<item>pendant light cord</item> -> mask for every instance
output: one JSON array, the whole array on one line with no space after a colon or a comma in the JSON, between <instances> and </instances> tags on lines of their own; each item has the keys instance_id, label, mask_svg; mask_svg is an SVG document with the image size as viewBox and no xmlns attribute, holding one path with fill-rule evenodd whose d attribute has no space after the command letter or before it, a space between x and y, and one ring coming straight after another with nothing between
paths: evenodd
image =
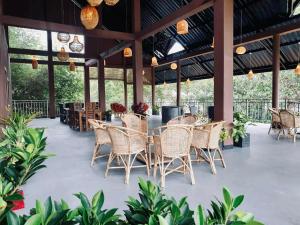
<instances>
[{"instance_id":1,"label":"pendant light cord","mask_svg":"<svg viewBox=\"0 0 300 225\"><path fill-rule=\"evenodd\" d=\"M154 36L155 38L154 34L153 36L152 40L153 38L152 44L153 56L155 56L154 51Z\"/></svg>"},{"instance_id":2,"label":"pendant light cord","mask_svg":"<svg viewBox=\"0 0 300 225\"><path fill-rule=\"evenodd\" d=\"M125 27L125 32L128 32L128 23L127 19L128 15L127 2L127 0L125 0L126 7L125 10L125 17L126 15L125 24L126 22Z\"/></svg>"},{"instance_id":3,"label":"pendant light cord","mask_svg":"<svg viewBox=\"0 0 300 225\"><path fill-rule=\"evenodd\" d=\"M300 42L298 42L298 65L300 61Z\"/></svg>"},{"instance_id":4,"label":"pendant light cord","mask_svg":"<svg viewBox=\"0 0 300 225\"><path fill-rule=\"evenodd\" d=\"M252 69L252 52L248 53L250 54L250 69Z\"/></svg>"},{"instance_id":5,"label":"pendant light cord","mask_svg":"<svg viewBox=\"0 0 300 225\"><path fill-rule=\"evenodd\" d=\"M73 17L74 21L75 26L77 26L76 16L75 3L73 6L73 15L74 19Z\"/></svg>"},{"instance_id":6,"label":"pendant light cord","mask_svg":"<svg viewBox=\"0 0 300 225\"><path fill-rule=\"evenodd\" d=\"M64 25L64 13L63 0L61 0L61 10L62 22Z\"/></svg>"},{"instance_id":7,"label":"pendant light cord","mask_svg":"<svg viewBox=\"0 0 300 225\"><path fill-rule=\"evenodd\" d=\"M242 20L243 16L243 12L241 9L240 23L240 36L241 34L240 38L240 42L242 43L243 29L243 18Z\"/></svg>"}]
</instances>

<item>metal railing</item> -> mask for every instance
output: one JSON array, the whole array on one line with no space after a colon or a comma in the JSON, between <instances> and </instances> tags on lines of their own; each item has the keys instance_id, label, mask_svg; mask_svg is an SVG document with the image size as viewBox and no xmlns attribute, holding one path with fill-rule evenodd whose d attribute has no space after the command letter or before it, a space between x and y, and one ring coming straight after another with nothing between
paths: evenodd
<instances>
[{"instance_id":1,"label":"metal railing","mask_svg":"<svg viewBox=\"0 0 300 225\"><path fill-rule=\"evenodd\" d=\"M270 115L267 108L272 107L272 101L269 99L234 99L234 112L241 112L245 114L250 117L253 122L270 122ZM48 117L48 100L12 100L12 107L13 111L27 114L32 113L36 113L38 118L44 118ZM207 115L208 113L208 107L214 105L213 99L193 99L191 100L182 102L182 105L187 111L189 106L195 106L200 114ZM280 101L280 108L289 108L300 114L300 100L291 100L285 99ZM175 102L160 101L155 102L159 107L167 105L175 105ZM59 107L57 103L56 111L56 115L59 116ZM151 103L147 102L150 106L149 114L151 112ZM62 102L61 100L57 102Z\"/></svg>"}]
</instances>

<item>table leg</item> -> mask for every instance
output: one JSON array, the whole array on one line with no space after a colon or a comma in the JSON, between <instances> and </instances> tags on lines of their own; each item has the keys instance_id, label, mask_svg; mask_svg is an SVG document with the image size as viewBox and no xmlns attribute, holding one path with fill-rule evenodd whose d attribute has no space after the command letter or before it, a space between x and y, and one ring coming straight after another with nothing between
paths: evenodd
<instances>
[{"instance_id":1,"label":"table leg","mask_svg":"<svg viewBox=\"0 0 300 225\"><path fill-rule=\"evenodd\" d=\"M83 115L81 111L79 114L79 122L80 132L84 131L83 130L83 124L82 117Z\"/></svg>"}]
</instances>

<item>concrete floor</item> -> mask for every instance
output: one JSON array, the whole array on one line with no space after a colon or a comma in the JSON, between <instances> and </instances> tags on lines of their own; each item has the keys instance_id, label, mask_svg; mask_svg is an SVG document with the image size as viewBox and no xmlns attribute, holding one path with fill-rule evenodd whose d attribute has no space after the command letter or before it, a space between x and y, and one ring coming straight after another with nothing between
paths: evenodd
<instances>
[{"instance_id":1,"label":"concrete floor","mask_svg":"<svg viewBox=\"0 0 300 225\"><path fill-rule=\"evenodd\" d=\"M205 207L209 207L210 200L217 196L221 197L222 186L226 186L235 194L245 194L245 202L241 208L255 214L256 218L269 225L300 225L300 193L299 189L300 185L300 138L296 144L287 138L283 138L279 141L275 140L275 135L267 136L268 125L260 125L248 128L251 135L251 148L226 150L224 154L227 165L227 169L217 166L218 175L212 175L207 164L193 164L196 181L196 185L191 185L189 177L178 174L170 175L166 180L166 193L177 198L187 196L192 208L196 207L198 203L202 203ZM37 173L24 187L26 208L22 211L27 212L35 203L36 198L44 201L49 195L57 200L64 198L73 208L79 203L72 193L83 192L90 197L99 190L103 190L106 198L105 207L116 207L121 210L126 208L125 201L131 196L137 196L138 190L137 181L139 176L147 179L145 169L137 169L132 171L129 185L124 185L124 171L113 170L108 177L104 179L104 172L106 164L106 159L98 160L94 167L90 167L90 163L94 141L94 136L92 132L82 133L71 130L68 126L60 124L59 120L39 119L32 122L33 127L46 127L46 134L48 138L47 150L57 155L47 161L47 168ZM154 126L160 123L156 120L150 123ZM159 179L155 180L151 176L150 179L158 183Z\"/></svg>"}]
</instances>

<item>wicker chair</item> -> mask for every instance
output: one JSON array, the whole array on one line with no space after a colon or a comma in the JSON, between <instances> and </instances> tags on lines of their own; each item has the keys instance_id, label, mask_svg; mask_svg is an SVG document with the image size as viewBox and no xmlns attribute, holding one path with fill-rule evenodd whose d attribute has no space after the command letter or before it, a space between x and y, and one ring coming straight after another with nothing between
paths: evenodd
<instances>
[{"instance_id":1,"label":"wicker chair","mask_svg":"<svg viewBox=\"0 0 300 225\"><path fill-rule=\"evenodd\" d=\"M148 121L147 116L142 115L138 114L129 113L127 114L123 114L121 117L121 119L125 127L142 132L143 133L148 133Z\"/></svg>"},{"instance_id":2,"label":"wicker chair","mask_svg":"<svg viewBox=\"0 0 300 225\"><path fill-rule=\"evenodd\" d=\"M109 126L107 129L111 139L112 143L112 150L109 156L105 177L109 174L108 173L109 169L120 169L124 168L126 173L125 179L125 183L128 184L130 175L131 169L134 168L146 167L148 176L149 176L149 163L147 153L147 146L146 148L147 137L144 133L128 128L116 126ZM135 161L139 155L146 165L133 165ZM120 160L123 164L123 166L120 165L116 166L111 166L111 164L115 159Z\"/></svg>"},{"instance_id":3,"label":"wicker chair","mask_svg":"<svg viewBox=\"0 0 300 225\"><path fill-rule=\"evenodd\" d=\"M103 145L111 145L111 140L107 130L107 126L109 126L102 121L90 119L88 121L91 126L93 127L95 134L95 138L96 140L91 163L91 166L93 166L96 159L104 157L109 155L105 155L101 154L101 149Z\"/></svg>"},{"instance_id":4,"label":"wicker chair","mask_svg":"<svg viewBox=\"0 0 300 225\"><path fill-rule=\"evenodd\" d=\"M216 173L215 161L221 161L224 168L226 168L226 165L221 151L219 145L220 134L222 129L225 122L221 121L222 122L217 122L195 127L194 130L193 134L192 147L195 149L196 153L197 161L205 161L209 163L213 174L217 174ZM216 152L219 156L219 158L216 158Z\"/></svg>"},{"instance_id":5,"label":"wicker chair","mask_svg":"<svg viewBox=\"0 0 300 225\"><path fill-rule=\"evenodd\" d=\"M279 111L277 109L273 108L270 108L268 109L271 114L272 119L271 120L271 124L269 129L268 134L270 134L271 130L274 129L276 130L281 129L281 125Z\"/></svg>"},{"instance_id":6,"label":"wicker chair","mask_svg":"<svg viewBox=\"0 0 300 225\"><path fill-rule=\"evenodd\" d=\"M193 126L185 125L181 125L171 125L163 126L157 129L160 134L154 136L155 151L154 164L154 178L156 175L157 168L159 164L161 179L161 186L165 188L165 177L173 172L187 173L186 172L187 169L190 174L192 184L195 184L195 180L191 162L190 152L190 148L192 139L193 130ZM180 162L180 165L174 165L176 160Z\"/></svg>"},{"instance_id":7,"label":"wicker chair","mask_svg":"<svg viewBox=\"0 0 300 225\"><path fill-rule=\"evenodd\" d=\"M284 130L288 130L288 134L289 134L293 137L293 141L296 142L297 130L299 127L300 129L300 117L295 116L293 113L287 110L282 110L279 112L280 118L281 128L278 135L277 139L279 140L281 134L284 134Z\"/></svg>"},{"instance_id":8,"label":"wicker chair","mask_svg":"<svg viewBox=\"0 0 300 225\"><path fill-rule=\"evenodd\" d=\"M174 118L167 123L167 125L184 124L191 125L195 123L198 119L199 118L195 115L182 115L184 116L179 116Z\"/></svg>"}]
</instances>

